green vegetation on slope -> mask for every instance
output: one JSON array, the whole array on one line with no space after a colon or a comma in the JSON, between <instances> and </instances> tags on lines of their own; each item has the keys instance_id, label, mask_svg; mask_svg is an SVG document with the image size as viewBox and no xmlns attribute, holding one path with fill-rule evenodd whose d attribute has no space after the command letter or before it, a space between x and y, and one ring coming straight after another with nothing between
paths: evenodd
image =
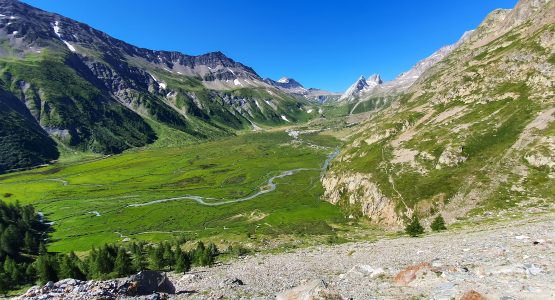
<instances>
[{"instance_id":1,"label":"green vegetation on slope","mask_svg":"<svg viewBox=\"0 0 555 300\"><path fill-rule=\"evenodd\" d=\"M0 174L11 169L20 168L47 163L52 160L57 159L59 155L55 143L48 135L25 110L19 100L0 88Z\"/></svg>"},{"instance_id":2,"label":"green vegetation on slope","mask_svg":"<svg viewBox=\"0 0 555 300\"><path fill-rule=\"evenodd\" d=\"M91 151L103 153L118 153L131 147L142 146L153 141L155 137L153 130L143 120L140 116L118 103L81 76L77 71L69 67L65 57L51 54L46 52L40 55L31 55L23 59L5 57L0 60L2 86L13 94L21 95L34 118L39 121L42 127L51 128L60 141L69 146L82 151ZM24 126L30 126L28 121Z\"/></svg>"}]
</instances>

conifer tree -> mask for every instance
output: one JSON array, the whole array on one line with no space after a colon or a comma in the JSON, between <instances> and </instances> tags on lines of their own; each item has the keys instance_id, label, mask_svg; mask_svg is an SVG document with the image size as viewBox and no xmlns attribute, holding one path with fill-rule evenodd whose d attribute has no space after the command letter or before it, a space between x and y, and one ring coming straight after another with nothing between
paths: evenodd
<instances>
[{"instance_id":1,"label":"conifer tree","mask_svg":"<svg viewBox=\"0 0 555 300\"><path fill-rule=\"evenodd\" d=\"M171 244L167 243L164 243L161 245L163 249L163 266L166 267L170 267L170 269L174 267L175 261L174 253L172 249Z\"/></svg>"},{"instance_id":2,"label":"conifer tree","mask_svg":"<svg viewBox=\"0 0 555 300\"><path fill-rule=\"evenodd\" d=\"M154 270L161 270L163 267L163 251L162 247L158 246L159 247L152 247L149 252L149 267Z\"/></svg>"},{"instance_id":3,"label":"conifer tree","mask_svg":"<svg viewBox=\"0 0 555 300\"><path fill-rule=\"evenodd\" d=\"M37 246L36 241L32 234L28 231L25 232L24 241L24 247L28 253L36 253L37 249Z\"/></svg>"},{"instance_id":4,"label":"conifer tree","mask_svg":"<svg viewBox=\"0 0 555 300\"><path fill-rule=\"evenodd\" d=\"M133 243L131 247L132 254L133 254L132 258L132 262L133 270L137 272L141 271L146 269L148 265L144 254L144 249L142 245L143 244L139 244Z\"/></svg>"},{"instance_id":5,"label":"conifer tree","mask_svg":"<svg viewBox=\"0 0 555 300\"><path fill-rule=\"evenodd\" d=\"M122 247L121 246L118 250L114 265L114 271L117 275L121 277L124 276L131 274L133 270L132 267L131 263L131 259L129 255L126 250Z\"/></svg>"},{"instance_id":6,"label":"conifer tree","mask_svg":"<svg viewBox=\"0 0 555 300\"><path fill-rule=\"evenodd\" d=\"M431 225L431 229L434 231L438 231L445 230L447 229L445 225L445 221L443 218L441 214L439 214L433 221Z\"/></svg>"},{"instance_id":7,"label":"conifer tree","mask_svg":"<svg viewBox=\"0 0 555 300\"><path fill-rule=\"evenodd\" d=\"M191 262L188 254L184 252L180 249L178 248L176 252L176 256L177 256L176 260L175 271L178 273L185 273L189 271L191 267Z\"/></svg>"},{"instance_id":8,"label":"conifer tree","mask_svg":"<svg viewBox=\"0 0 555 300\"><path fill-rule=\"evenodd\" d=\"M68 255L61 255L60 260L59 258L60 264L59 278L71 278L81 280L87 279L80 267L81 262L74 252L72 252Z\"/></svg>"},{"instance_id":9,"label":"conifer tree","mask_svg":"<svg viewBox=\"0 0 555 300\"><path fill-rule=\"evenodd\" d=\"M36 264L37 273L40 284L44 284L49 281L53 281L54 282L58 281L58 277L56 268L52 258L50 254L46 254L38 257Z\"/></svg>"},{"instance_id":10,"label":"conifer tree","mask_svg":"<svg viewBox=\"0 0 555 300\"><path fill-rule=\"evenodd\" d=\"M419 220L418 215L417 217L416 212L410 222L406 227L405 230L407 234L408 234L412 237L415 237L419 235L424 233L424 229L420 223Z\"/></svg>"}]
</instances>

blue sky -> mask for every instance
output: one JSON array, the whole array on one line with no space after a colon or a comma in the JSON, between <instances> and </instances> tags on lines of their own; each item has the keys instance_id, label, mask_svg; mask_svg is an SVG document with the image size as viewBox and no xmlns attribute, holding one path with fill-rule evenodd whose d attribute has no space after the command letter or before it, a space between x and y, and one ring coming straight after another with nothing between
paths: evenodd
<instances>
[{"instance_id":1,"label":"blue sky","mask_svg":"<svg viewBox=\"0 0 555 300\"><path fill-rule=\"evenodd\" d=\"M512 8L517 0L475 0L381 1L365 0L317 1L285 0L276 1L262 0L197 0L193 1L175 0L102 0L86 1L64 0L23 0L25 2L45 10L55 12L88 24L115 37L141 47L162 50L175 50L194 55L219 50L234 59L254 68L260 76L278 79L283 76L293 77L308 87L316 87L336 91L343 91L361 75L380 73L385 80L390 80L442 46L456 41L465 31L477 27L486 15L496 8Z\"/></svg>"}]
</instances>

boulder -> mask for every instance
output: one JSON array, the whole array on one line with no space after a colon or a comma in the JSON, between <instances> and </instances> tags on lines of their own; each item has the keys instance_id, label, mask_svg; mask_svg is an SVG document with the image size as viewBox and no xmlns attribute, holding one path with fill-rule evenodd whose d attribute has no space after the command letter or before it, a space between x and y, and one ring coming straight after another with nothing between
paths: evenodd
<instances>
[{"instance_id":1,"label":"boulder","mask_svg":"<svg viewBox=\"0 0 555 300\"><path fill-rule=\"evenodd\" d=\"M371 278L374 278L386 273L383 271L383 268L375 268L369 265L360 264L352 267L347 273L347 275L359 276L363 277L367 276Z\"/></svg>"},{"instance_id":2,"label":"boulder","mask_svg":"<svg viewBox=\"0 0 555 300\"><path fill-rule=\"evenodd\" d=\"M473 290L471 290L467 292L459 299L462 300L486 300L486 298L479 293Z\"/></svg>"},{"instance_id":3,"label":"boulder","mask_svg":"<svg viewBox=\"0 0 555 300\"><path fill-rule=\"evenodd\" d=\"M175 294L175 288L172 282L168 278L165 273L154 271L150 271L142 271L136 274L129 277L125 286L119 288L127 288L127 294L132 296L141 295L151 295L154 293L158 293Z\"/></svg>"},{"instance_id":4,"label":"boulder","mask_svg":"<svg viewBox=\"0 0 555 300\"><path fill-rule=\"evenodd\" d=\"M411 282L415 280L417 277L417 273L418 273L424 270L432 270L432 266L428 263L424 262L417 265L414 265L407 268L399 272L394 278L394 280L397 284L402 285L407 285Z\"/></svg>"},{"instance_id":5,"label":"boulder","mask_svg":"<svg viewBox=\"0 0 555 300\"><path fill-rule=\"evenodd\" d=\"M244 282L241 280L237 278L228 278L226 279L220 283L220 287L229 287L240 286L244 285Z\"/></svg>"},{"instance_id":6,"label":"boulder","mask_svg":"<svg viewBox=\"0 0 555 300\"><path fill-rule=\"evenodd\" d=\"M276 300L343 300L343 297L336 293L330 290L327 284L322 280L314 280L306 284L301 285L289 290L280 293L276 295Z\"/></svg>"}]
</instances>

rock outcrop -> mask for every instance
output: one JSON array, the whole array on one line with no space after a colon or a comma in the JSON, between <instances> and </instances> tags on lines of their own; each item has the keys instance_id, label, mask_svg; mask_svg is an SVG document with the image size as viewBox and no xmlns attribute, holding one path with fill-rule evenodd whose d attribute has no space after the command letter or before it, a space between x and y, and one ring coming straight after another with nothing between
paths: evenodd
<instances>
[{"instance_id":1,"label":"rock outcrop","mask_svg":"<svg viewBox=\"0 0 555 300\"><path fill-rule=\"evenodd\" d=\"M372 180L371 176L360 173L347 173L349 172L338 173L332 172L325 175L322 181L325 191L323 198L334 204L346 207L354 207L353 213L363 215L369 218L373 223L394 227L402 226L402 220L396 212L394 202L389 198L385 196L378 185Z\"/></svg>"},{"instance_id":2,"label":"rock outcrop","mask_svg":"<svg viewBox=\"0 0 555 300\"><path fill-rule=\"evenodd\" d=\"M142 271L135 275L122 279L102 281L84 281L73 279L66 279L56 282L49 282L43 286L35 286L31 288L23 295L17 298L19 300L47 300L70 299L79 300L102 299L115 299L136 298L142 296L148 296L148 299L157 299L166 298L176 292L174 285L168 278L166 274L154 271Z\"/></svg>"}]
</instances>

